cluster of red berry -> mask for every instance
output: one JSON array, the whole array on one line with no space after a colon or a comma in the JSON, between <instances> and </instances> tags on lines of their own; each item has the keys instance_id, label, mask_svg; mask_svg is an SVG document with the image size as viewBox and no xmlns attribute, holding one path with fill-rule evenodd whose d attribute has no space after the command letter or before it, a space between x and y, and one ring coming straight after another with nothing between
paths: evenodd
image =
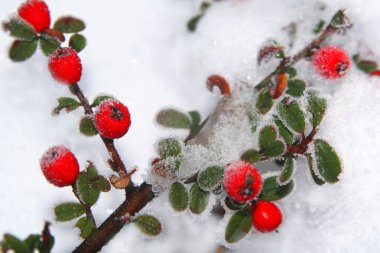
<instances>
[{"instance_id":1,"label":"cluster of red berry","mask_svg":"<svg viewBox=\"0 0 380 253\"><path fill-rule=\"evenodd\" d=\"M252 223L256 230L263 232L271 232L277 229L282 222L282 215L281 211L277 205L271 202L263 200L254 201L259 194L262 188L262 179L258 170L251 164L239 161L231 164L227 167L223 182L225 190L230 198L239 203L245 204L246 203L252 202L251 206L252 214Z\"/></svg>"},{"instance_id":2,"label":"cluster of red berry","mask_svg":"<svg viewBox=\"0 0 380 253\"><path fill-rule=\"evenodd\" d=\"M70 150L63 146L53 146L45 152L41 159L40 164L44 175L49 182L59 187L72 185L76 181L79 171L79 165L77 159ZM128 108L119 101L114 99L109 99L102 102L93 116L94 126L101 137L108 139L113 139L120 138L128 132L131 123L130 114ZM68 47L63 48L59 48L49 56L48 67L53 78L60 83L71 86L76 85L80 80L82 76L82 67L81 60L76 50ZM50 14L49 9L45 2L41 0L29 0L21 5L18 11L19 16L27 22L34 28L37 33L50 27Z\"/></svg>"}]
</instances>

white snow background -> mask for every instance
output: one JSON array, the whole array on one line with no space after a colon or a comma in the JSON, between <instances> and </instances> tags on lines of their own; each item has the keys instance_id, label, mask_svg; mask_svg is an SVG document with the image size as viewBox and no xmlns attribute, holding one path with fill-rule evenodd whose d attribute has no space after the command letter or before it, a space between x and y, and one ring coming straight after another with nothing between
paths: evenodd
<instances>
[{"instance_id":1,"label":"white snow background","mask_svg":"<svg viewBox=\"0 0 380 253\"><path fill-rule=\"evenodd\" d=\"M200 23L196 33L190 34L186 29L186 22L198 12L198 2L189 0L116 0L110 1L78 0L48 1L53 21L66 13L86 20L87 28L84 33L88 40L88 46L80 54L84 68L80 85L90 99L102 92L113 94L130 108L133 126L125 137L115 142L128 168L136 165L140 168L134 179L140 182L154 153L153 145L158 138L170 135L186 136L186 131L168 131L157 126L154 122L155 115L160 108L170 106L185 110L199 110L204 118L211 112L219 98L219 93L209 93L204 86L208 74L220 73L232 83L240 79L255 84L275 65L259 68L255 64L259 47L270 37L287 44L287 34L281 29L294 20L298 25L298 36L293 53L308 43L314 36L311 31L320 18L328 20L338 8L346 8L355 26L344 36L334 36L331 43L340 44L351 54L372 50L374 59L380 60L380 35L378 31L380 3L376 0L350 0L328 1L326 11L318 11L319 1L279 0L231 0L214 3ZM326 91L329 96L329 107L319 135L332 143L343 159L344 171L339 184L315 187L308 177L305 162L299 161L296 180L297 187L291 196L280 202L285 218L279 233L261 234L254 232L232 252L380 252L380 130L380 79L368 77L353 67L343 80L326 82L313 75L309 62L298 63L299 76L314 81L310 84ZM70 95L66 87L56 83L47 71L47 59L39 52L26 62L13 64L7 57L7 51L12 39L2 31L0 37L0 221L0 234L8 232L23 238L30 233L39 233L45 220L54 221L52 207L59 202L75 200L70 188L57 188L45 182L39 167L39 159L44 151L52 145L64 144L74 152L83 168L87 159L94 161L101 173L109 177L110 172L105 163L107 153L98 137L86 138L79 134L78 127L81 111L52 117L51 112L57 97ZM144 240L133 225L127 226L104 248L102 252L215 252L218 238L218 219L212 218L196 223L188 213L173 217L173 212L159 199L144 210L160 217L164 225L164 233L156 239ZM56 240L53 252L68 252L81 242L74 222L54 223L51 228ZM102 195L93 210L99 225L122 201L123 192L114 190L110 193ZM22 0L0 0L0 21L15 13Z\"/></svg>"}]
</instances>

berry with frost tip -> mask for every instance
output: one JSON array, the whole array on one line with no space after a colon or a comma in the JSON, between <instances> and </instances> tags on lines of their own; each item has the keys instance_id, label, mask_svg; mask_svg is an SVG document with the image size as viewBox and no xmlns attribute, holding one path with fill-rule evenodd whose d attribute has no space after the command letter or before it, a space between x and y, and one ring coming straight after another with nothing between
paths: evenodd
<instances>
[{"instance_id":1,"label":"berry with frost tip","mask_svg":"<svg viewBox=\"0 0 380 253\"><path fill-rule=\"evenodd\" d=\"M62 145L58 146L54 146L50 148L45 152L40 160L40 166L43 173L48 182L56 186L61 187L72 185L76 180L78 176L79 170L79 165L77 160L73 153L69 149Z\"/></svg>"},{"instance_id":2,"label":"berry with frost tip","mask_svg":"<svg viewBox=\"0 0 380 253\"><path fill-rule=\"evenodd\" d=\"M50 55L48 63L48 67L54 79L66 85L73 85L77 83L81 79L82 71L82 66L81 61L77 53L74 49L68 48L59 48Z\"/></svg>"},{"instance_id":3,"label":"berry with frost tip","mask_svg":"<svg viewBox=\"0 0 380 253\"><path fill-rule=\"evenodd\" d=\"M95 113L94 118L94 123L95 127L101 136L108 139L115 139L120 138L125 135L128 131L131 124L131 120L129 111L127 107L119 101L113 99L109 99L102 102Z\"/></svg>"},{"instance_id":4,"label":"berry with frost tip","mask_svg":"<svg viewBox=\"0 0 380 253\"><path fill-rule=\"evenodd\" d=\"M260 193L262 186L262 180L259 171L254 167L251 164L241 161L231 163L227 168L223 181L224 186L227 193L231 198L240 203L252 200Z\"/></svg>"},{"instance_id":5,"label":"berry with frost tip","mask_svg":"<svg viewBox=\"0 0 380 253\"><path fill-rule=\"evenodd\" d=\"M327 79L336 79L340 78L346 74L350 66L350 58L345 50L341 48L334 46L330 45L326 45L315 52L312 57L312 63L317 72L322 76Z\"/></svg>"},{"instance_id":6,"label":"berry with frost tip","mask_svg":"<svg viewBox=\"0 0 380 253\"><path fill-rule=\"evenodd\" d=\"M34 28L36 32L39 32L50 27L50 13L47 5L44 1L38 0L28 0L19 7L18 12L19 16L22 18L27 22Z\"/></svg>"},{"instance_id":7,"label":"berry with frost tip","mask_svg":"<svg viewBox=\"0 0 380 253\"><path fill-rule=\"evenodd\" d=\"M252 206L252 219L253 225L257 231L265 233L266 232L271 232L275 230L279 227L282 222L282 215L281 211L277 205L273 203L268 201L260 200Z\"/></svg>"}]
</instances>

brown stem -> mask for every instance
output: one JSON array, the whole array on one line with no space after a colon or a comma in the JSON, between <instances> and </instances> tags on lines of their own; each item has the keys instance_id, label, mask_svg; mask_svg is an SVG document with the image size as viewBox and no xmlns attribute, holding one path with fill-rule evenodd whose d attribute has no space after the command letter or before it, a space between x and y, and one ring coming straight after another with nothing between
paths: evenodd
<instances>
[{"instance_id":1,"label":"brown stem","mask_svg":"<svg viewBox=\"0 0 380 253\"><path fill-rule=\"evenodd\" d=\"M339 30L338 28L331 26L333 25L328 25L321 35L315 39L309 44L299 52L292 57L286 57L282 59L278 67L260 82L255 87L256 90L260 90L268 86L269 83L273 76L280 73L284 73L291 67L299 61L304 58L311 56L313 50L321 45L326 39Z\"/></svg>"},{"instance_id":2,"label":"brown stem","mask_svg":"<svg viewBox=\"0 0 380 253\"><path fill-rule=\"evenodd\" d=\"M284 155L285 157L291 154L304 154L307 150L308 146L313 140L315 135L318 131L318 127L316 127L312 129L312 130L306 138L304 133L301 134L302 136L301 142L295 145L291 145L287 147L287 150Z\"/></svg>"},{"instance_id":3,"label":"brown stem","mask_svg":"<svg viewBox=\"0 0 380 253\"><path fill-rule=\"evenodd\" d=\"M84 241L73 251L74 253L93 252L99 252L105 244L106 245L124 226L130 222L129 216L133 216L145 206L149 202L153 199L154 195L149 184L144 183L139 187L131 192L128 199L127 199L105 220L102 225L98 228Z\"/></svg>"},{"instance_id":4,"label":"brown stem","mask_svg":"<svg viewBox=\"0 0 380 253\"><path fill-rule=\"evenodd\" d=\"M101 138L109 153L113 161L116 165L118 168L119 172L122 172L127 173L126 167L125 166L119 154L114 145L114 141L113 140L102 137ZM87 98L84 95L78 84L73 84L75 85L70 86L70 91L79 99L81 103L84 108L86 114L90 115L93 114L93 110L89 103Z\"/></svg>"}]
</instances>

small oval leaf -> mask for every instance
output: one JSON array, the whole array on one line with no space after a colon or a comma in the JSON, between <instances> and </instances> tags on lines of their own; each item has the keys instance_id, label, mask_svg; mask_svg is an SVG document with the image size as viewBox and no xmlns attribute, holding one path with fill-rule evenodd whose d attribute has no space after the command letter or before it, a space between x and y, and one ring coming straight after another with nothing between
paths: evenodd
<instances>
[{"instance_id":1,"label":"small oval leaf","mask_svg":"<svg viewBox=\"0 0 380 253\"><path fill-rule=\"evenodd\" d=\"M12 249L17 253L30 253L30 252L24 242L19 239L16 237L10 234L5 234L4 236L4 240L2 243L7 245L10 249ZM5 251L3 252L6 252L6 248L4 248Z\"/></svg>"},{"instance_id":2,"label":"small oval leaf","mask_svg":"<svg viewBox=\"0 0 380 253\"><path fill-rule=\"evenodd\" d=\"M342 171L342 166L340 160L338 156L330 144L325 141L321 139L317 139L314 141L316 160L318 170L323 178L329 183L335 183L339 181L339 176Z\"/></svg>"},{"instance_id":3,"label":"small oval leaf","mask_svg":"<svg viewBox=\"0 0 380 253\"><path fill-rule=\"evenodd\" d=\"M179 141L173 138L166 138L168 139L163 139L159 141L158 146L158 152L161 158L164 159L168 158L169 157L175 157L180 155L182 150L181 143L180 145Z\"/></svg>"},{"instance_id":4,"label":"small oval leaf","mask_svg":"<svg viewBox=\"0 0 380 253\"><path fill-rule=\"evenodd\" d=\"M317 175L315 171L315 167L313 159L311 155L310 154L306 154L306 156L308 163L309 168L312 178L316 184L321 186L321 185L325 184L325 181L320 178L321 177Z\"/></svg>"},{"instance_id":5,"label":"small oval leaf","mask_svg":"<svg viewBox=\"0 0 380 253\"><path fill-rule=\"evenodd\" d=\"M257 150L253 149L247 149L241 156L241 160L245 161L252 164L258 162L260 159L260 154Z\"/></svg>"},{"instance_id":6,"label":"small oval leaf","mask_svg":"<svg viewBox=\"0 0 380 253\"><path fill-rule=\"evenodd\" d=\"M113 97L111 96L105 95L101 95L96 97L95 98L92 104L91 103L91 107L95 107L99 106L102 102L109 99L113 99Z\"/></svg>"},{"instance_id":7,"label":"small oval leaf","mask_svg":"<svg viewBox=\"0 0 380 253\"><path fill-rule=\"evenodd\" d=\"M199 187L198 183L194 183L190 190L190 210L195 214L199 214L203 212L206 208L208 204L209 200L209 192L204 191Z\"/></svg>"},{"instance_id":8,"label":"small oval leaf","mask_svg":"<svg viewBox=\"0 0 380 253\"><path fill-rule=\"evenodd\" d=\"M292 79L288 81L288 88L286 92L288 94L295 97L300 97L303 95L306 88L306 84L305 81L298 79Z\"/></svg>"},{"instance_id":9,"label":"small oval leaf","mask_svg":"<svg viewBox=\"0 0 380 253\"><path fill-rule=\"evenodd\" d=\"M191 127L191 123L189 117L185 114L174 109L164 109L159 112L156 118L157 123L161 125L162 126L169 128L182 129L188 129Z\"/></svg>"},{"instance_id":10,"label":"small oval leaf","mask_svg":"<svg viewBox=\"0 0 380 253\"><path fill-rule=\"evenodd\" d=\"M276 121L274 121L278 128L280 136L284 139L285 143L289 145L293 143L294 139L293 133L287 128L281 120L277 119L274 120Z\"/></svg>"},{"instance_id":11,"label":"small oval leaf","mask_svg":"<svg viewBox=\"0 0 380 253\"><path fill-rule=\"evenodd\" d=\"M97 131L94 125L93 119L92 116L87 115L83 117L82 118L79 125L79 129L82 134L89 137L97 135L98 132Z\"/></svg>"},{"instance_id":12,"label":"small oval leaf","mask_svg":"<svg viewBox=\"0 0 380 253\"><path fill-rule=\"evenodd\" d=\"M275 127L271 125L267 125L260 130L259 137L259 145L260 149L264 149L265 148L275 141L277 137L277 132Z\"/></svg>"},{"instance_id":13,"label":"small oval leaf","mask_svg":"<svg viewBox=\"0 0 380 253\"><path fill-rule=\"evenodd\" d=\"M275 141L267 146L266 148L262 150L262 153L266 156L270 157L274 157L279 156L285 152L285 146L283 142L278 140Z\"/></svg>"},{"instance_id":14,"label":"small oval leaf","mask_svg":"<svg viewBox=\"0 0 380 253\"><path fill-rule=\"evenodd\" d=\"M270 96L269 89L264 89L259 95L257 99L256 106L257 109L260 114L266 114L272 107L274 103L272 97Z\"/></svg>"},{"instance_id":15,"label":"small oval leaf","mask_svg":"<svg viewBox=\"0 0 380 253\"><path fill-rule=\"evenodd\" d=\"M240 210L233 214L228 223L226 228L225 237L226 241L230 243L234 243L240 240L244 237L251 231L252 225L252 214L251 209L250 207L246 207L241 210Z\"/></svg>"},{"instance_id":16,"label":"small oval leaf","mask_svg":"<svg viewBox=\"0 0 380 253\"><path fill-rule=\"evenodd\" d=\"M94 205L97 201L99 197L101 191L97 188L93 187L92 182L98 176L98 172L93 164L90 164L86 171L83 171L79 173L76 184L77 184L78 189L81 200L86 204L90 206Z\"/></svg>"},{"instance_id":17,"label":"small oval leaf","mask_svg":"<svg viewBox=\"0 0 380 253\"><path fill-rule=\"evenodd\" d=\"M155 236L159 235L162 229L162 226L159 220L155 217L151 215L141 215L137 217L136 217L133 222L141 232L147 235L151 236Z\"/></svg>"},{"instance_id":18,"label":"small oval leaf","mask_svg":"<svg viewBox=\"0 0 380 253\"><path fill-rule=\"evenodd\" d=\"M199 173L198 178L198 183L200 188L206 191L210 191L214 189L216 187L222 182L224 175L224 168L219 166L212 166L210 167L209 167L205 170Z\"/></svg>"},{"instance_id":19,"label":"small oval leaf","mask_svg":"<svg viewBox=\"0 0 380 253\"><path fill-rule=\"evenodd\" d=\"M46 56L48 56L58 49L60 45L60 42L55 38L47 34L42 34L40 41L40 47L43 52Z\"/></svg>"},{"instance_id":20,"label":"small oval leaf","mask_svg":"<svg viewBox=\"0 0 380 253\"><path fill-rule=\"evenodd\" d=\"M30 41L23 41L17 40L15 41L14 41L9 50L9 57L12 61L17 62L19 62L24 61L32 56L35 52L37 48L37 42L36 40Z\"/></svg>"},{"instance_id":21,"label":"small oval leaf","mask_svg":"<svg viewBox=\"0 0 380 253\"><path fill-rule=\"evenodd\" d=\"M37 38L37 35L33 27L23 20L24 19L18 18L14 18L10 20L10 21L3 24L4 30L9 31L11 36L15 37L18 39L22 40L31 41Z\"/></svg>"},{"instance_id":22,"label":"small oval leaf","mask_svg":"<svg viewBox=\"0 0 380 253\"><path fill-rule=\"evenodd\" d=\"M83 35L79 34L75 34L73 35L72 35L69 41L69 46L78 52L82 51L86 46L87 41L85 37Z\"/></svg>"},{"instance_id":23,"label":"small oval leaf","mask_svg":"<svg viewBox=\"0 0 380 253\"><path fill-rule=\"evenodd\" d=\"M81 105L78 101L72 98L68 97L61 97L57 99L58 103L58 105L54 108L53 113L53 115L57 115L59 114L61 110L66 109L67 114L68 113L75 110L76 109Z\"/></svg>"},{"instance_id":24,"label":"small oval leaf","mask_svg":"<svg viewBox=\"0 0 380 253\"><path fill-rule=\"evenodd\" d=\"M311 123L312 123L314 128L318 126L321 122L325 113L327 106L327 100L318 96L318 93L315 91L310 91L307 98L308 102L307 110L312 114L312 118Z\"/></svg>"},{"instance_id":25,"label":"small oval leaf","mask_svg":"<svg viewBox=\"0 0 380 253\"><path fill-rule=\"evenodd\" d=\"M292 179L294 175L295 170L294 165L294 159L289 157L285 159L284 167L281 173L277 178L277 183L278 181L279 185L284 185L289 183Z\"/></svg>"},{"instance_id":26,"label":"small oval leaf","mask_svg":"<svg viewBox=\"0 0 380 253\"><path fill-rule=\"evenodd\" d=\"M285 123L295 131L299 133L302 133L305 129L306 125L305 122L305 118L300 106L298 102L294 101L289 102L287 97L279 104L279 114L281 118L285 121Z\"/></svg>"},{"instance_id":27,"label":"small oval leaf","mask_svg":"<svg viewBox=\"0 0 380 253\"><path fill-rule=\"evenodd\" d=\"M91 234L95 226L91 218L83 217L81 219L80 218L74 226L80 229L80 234L81 238L85 239L89 237Z\"/></svg>"},{"instance_id":28,"label":"small oval leaf","mask_svg":"<svg viewBox=\"0 0 380 253\"><path fill-rule=\"evenodd\" d=\"M180 212L186 210L189 204L189 194L186 188L183 184L179 182L176 182L172 184L172 185L169 192L169 201L172 208L176 211Z\"/></svg>"},{"instance_id":29,"label":"small oval leaf","mask_svg":"<svg viewBox=\"0 0 380 253\"><path fill-rule=\"evenodd\" d=\"M54 27L54 29L57 29L64 33L76 33L81 31L85 29L85 25L83 21L77 18L70 16L65 16L60 18L55 22Z\"/></svg>"},{"instance_id":30,"label":"small oval leaf","mask_svg":"<svg viewBox=\"0 0 380 253\"><path fill-rule=\"evenodd\" d=\"M292 181L285 185L280 185L277 183L276 176L267 177L264 181L262 190L259 196L259 199L271 201L276 201L281 199L285 197L290 194L294 187L294 182Z\"/></svg>"},{"instance_id":31,"label":"small oval leaf","mask_svg":"<svg viewBox=\"0 0 380 253\"><path fill-rule=\"evenodd\" d=\"M57 222L58 221L69 221L76 218L80 216L86 212L86 210L84 206L78 203L71 202L68 202L60 204L54 208L54 210Z\"/></svg>"}]
</instances>

